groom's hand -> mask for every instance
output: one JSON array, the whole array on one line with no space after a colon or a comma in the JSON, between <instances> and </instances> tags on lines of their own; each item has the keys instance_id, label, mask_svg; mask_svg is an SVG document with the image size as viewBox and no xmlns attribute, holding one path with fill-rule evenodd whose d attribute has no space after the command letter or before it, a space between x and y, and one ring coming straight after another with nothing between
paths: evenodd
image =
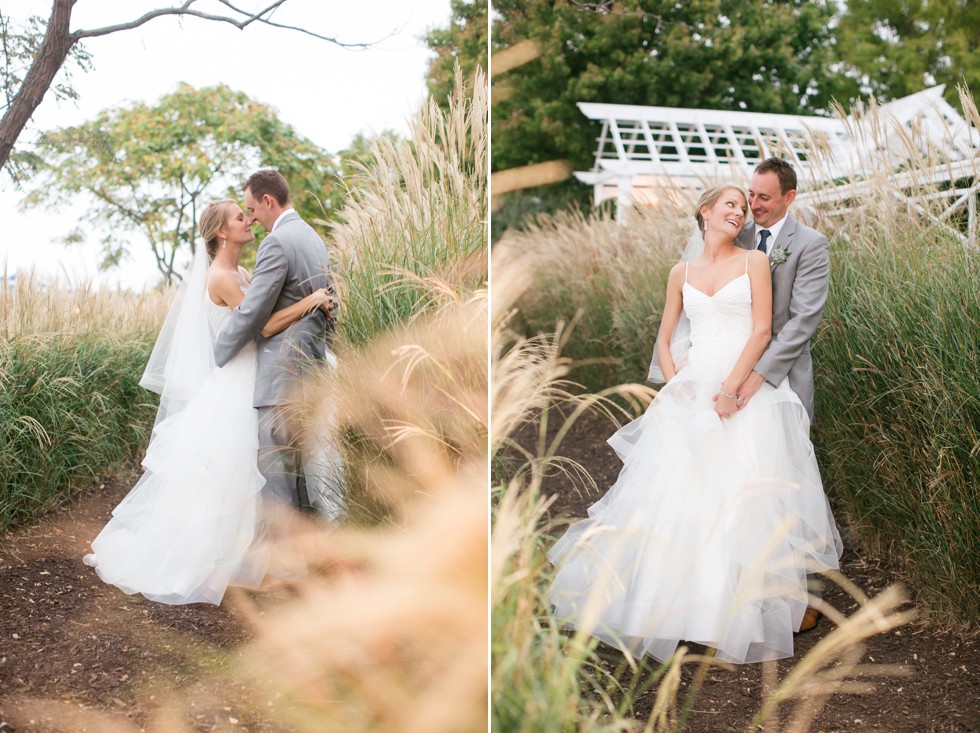
<instances>
[{"instance_id":1,"label":"groom's hand","mask_svg":"<svg viewBox=\"0 0 980 733\"><path fill-rule=\"evenodd\" d=\"M738 410L743 409L759 389L765 380L763 376L756 371L752 371L748 377L744 381L736 393L738 398Z\"/></svg>"}]
</instances>

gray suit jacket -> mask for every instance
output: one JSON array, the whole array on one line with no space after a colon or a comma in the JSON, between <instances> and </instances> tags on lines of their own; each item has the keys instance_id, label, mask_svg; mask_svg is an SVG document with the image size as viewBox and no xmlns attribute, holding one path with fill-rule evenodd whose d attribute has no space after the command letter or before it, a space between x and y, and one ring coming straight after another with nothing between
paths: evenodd
<instances>
[{"instance_id":1,"label":"gray suit jacket","mask_svg":"<svg viewBox=\"0 0 980 733\"><path fill-rule=\"evenodd\" d=\"M781 247L790 253L786 261L772 266L773 302L772 340L754 368L770 383L777 386L788 376L790 386L801 400L811 420L813 419L813 368L810 350L810 341L817 329L827 297L829 282L829 245L825 236L795 220L792 215L788 215L774 243L772 252ZM738 239L738 245L747 249L755 248L756 225L750 222L743 230Z\"/></svg>"},{"instance_id":2,"label":"gray suit jacket","mask_svg":"<svg viewBox=\"0 0 980 733\"><path fill-rule=\"evenodd\" d=\"M242 303L233 311L232 318L219 335L214 348L217 366L224 366L247 342L257 340L258 360L253 406L257 408L284 404L293 399L304 369L310 361L324 359L327 346L328 325L325 314L319 308L271 338L263 338L260 333L272 313L296 303L322 286L333 291L333 282L325 244L318 234L294 211L290 211L260 245L251 284Z\"/></svg>"}]
</instances>

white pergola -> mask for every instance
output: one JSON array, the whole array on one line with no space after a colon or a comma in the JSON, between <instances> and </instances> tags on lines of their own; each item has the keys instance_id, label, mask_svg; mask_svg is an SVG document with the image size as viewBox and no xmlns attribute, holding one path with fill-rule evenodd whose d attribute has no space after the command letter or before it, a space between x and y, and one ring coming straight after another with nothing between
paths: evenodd
<instances>
[{"instance_id":1,"label":"white pergola","mask_svg":"<svg viewBox=\"0 0 980 733\"><path fill-rule=\"evenodd\" d=\"M942 97L944 86L938 86L848 117L836 118L592 103L578 103L582 113L602 124L592 171L574 173L580 181L593 186L595 205L615 197L622 211L630 205L655 203L658 189L700 189L719 180L746 184L755 166L769 156L780 156L792 162L800 179L799 205L820 207L834 213L870 192L869 177L887 172L895 196L907 195L912 203L925 204L918 193L926 183L934 190L924 198L945 200L936 218L943 223L966 209L966 231L956 230L967 242L978 242L977 202L980 183L980 136Z\"/></svg>"}]
</instances>

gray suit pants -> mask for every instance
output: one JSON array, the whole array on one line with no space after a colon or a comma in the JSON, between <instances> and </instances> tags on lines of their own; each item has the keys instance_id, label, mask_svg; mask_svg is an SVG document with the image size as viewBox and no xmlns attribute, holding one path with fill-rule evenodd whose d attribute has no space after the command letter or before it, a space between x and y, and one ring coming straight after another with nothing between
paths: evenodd
<instances>
[{"instance_id":1,"label":"gray suit pants","mask_svg":"<svg viewBox=\"0 0 980 733\"><path fill-rule=\"evenodd\" d=\"M265 506L264 515L266 519L277 518L292 511L309 508L310 504L306 489L299 446L299 432L288 418L289 406L258 407L258 433L259 445L258 468L266 481L261 494Z\"/></svg>"}]
</instances>

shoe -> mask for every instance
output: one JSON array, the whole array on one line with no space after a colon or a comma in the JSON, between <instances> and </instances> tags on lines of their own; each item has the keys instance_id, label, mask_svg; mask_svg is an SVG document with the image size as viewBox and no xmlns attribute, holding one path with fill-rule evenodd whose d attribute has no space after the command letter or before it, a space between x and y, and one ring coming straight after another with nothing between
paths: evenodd
<instances>
[{"instance_id":1,"label":"shoe","mask_svg":"<svg viewBox=\"0 0 980 733\"><path fill-rule=\"evenodd\" d=\"M808 632L816 628L822 615L822 613L816 609L808 607L805 612L799 628L796 633L800 634Z\"/></svg>"}]
</instances>

